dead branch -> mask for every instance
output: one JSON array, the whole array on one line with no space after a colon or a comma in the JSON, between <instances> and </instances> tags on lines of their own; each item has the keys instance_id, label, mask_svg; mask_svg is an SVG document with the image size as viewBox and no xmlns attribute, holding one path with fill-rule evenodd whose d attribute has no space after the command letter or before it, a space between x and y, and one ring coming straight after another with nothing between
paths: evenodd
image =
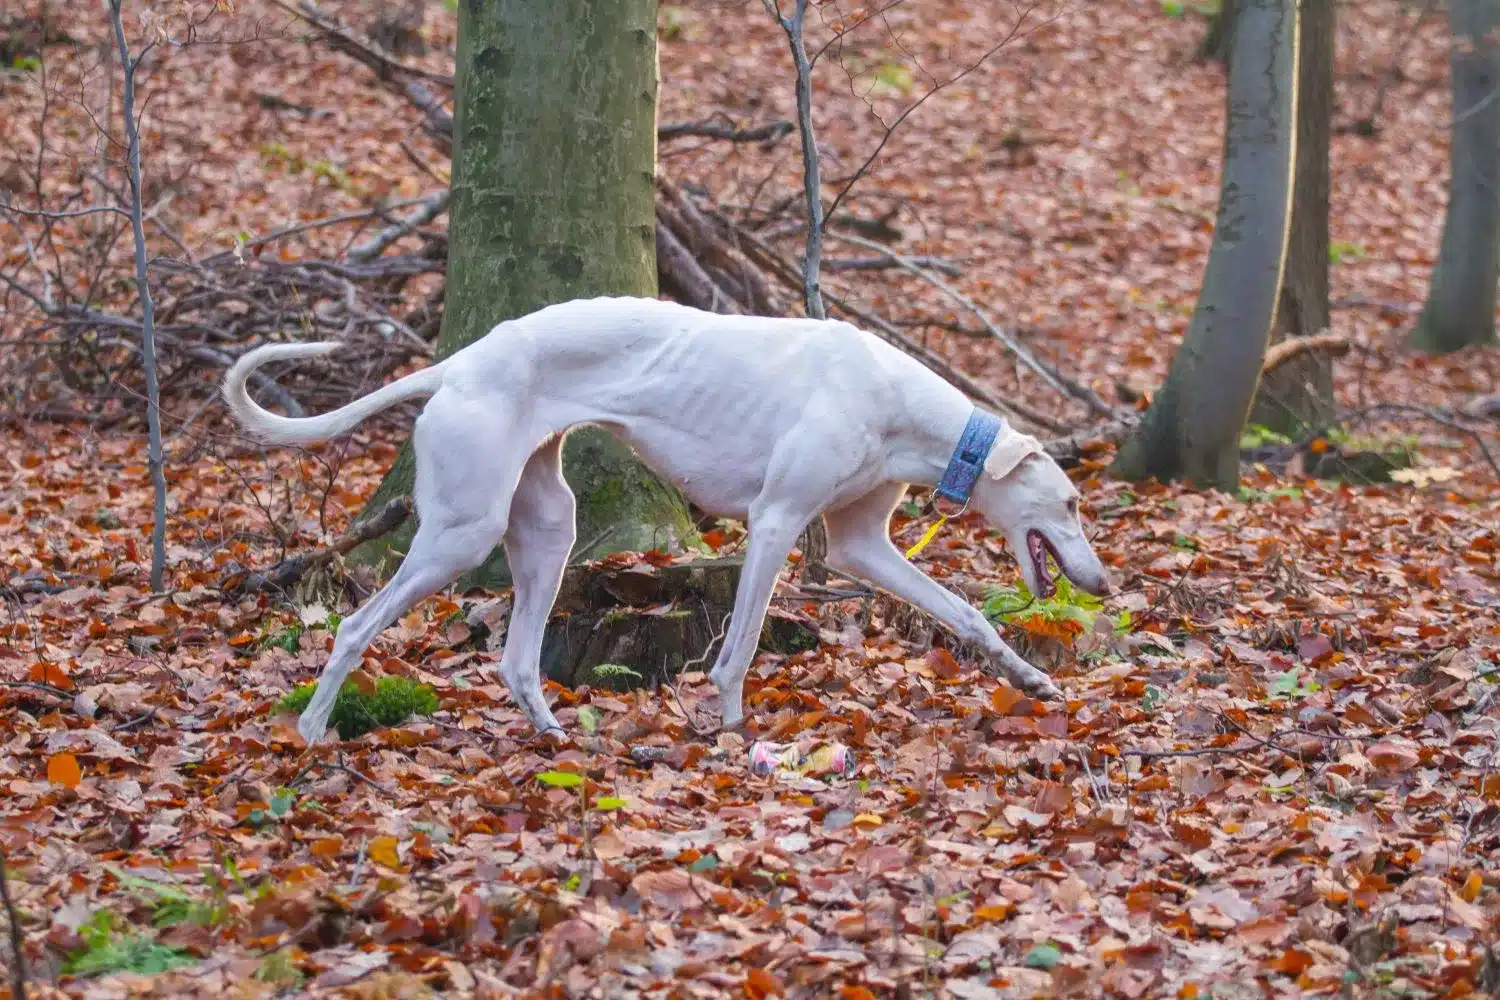
<instances>
[{"instance_id":1,"label":"dead branch","mask_svg":"<svg viewBox=\"0 0 1500 1000\"><path fill-rule=\"evenodd\" d=\"M739 228L717 213L699 209L680 188L661 177L657 185L664 197L658 204L658 222L667 221L686 247L704 263L705 269L714 274L719 285L734 294L747 312L768 315L783 315L787 310L787 301L772 288L761 270L751 262L742 248Z\"/></svg>"},{"instance_id":2,"label":"dead branch","mask_svg":"<svg viewBox=\"0 0 1500 1000\"><path fill-rule=\"evenodd\" d=\"M1500 394L1478 397L1465 404L1462 408L1462 413L1466 416L1472 418L1487 418L1500 416Z\"/></svg>"},{"instance_id":3,"label":"dead branch","mask_svg":"<svg viewBox=\"0 0 1500 1000\"><path fill-rule=\"evenodd\" d=\"M832 292L824 291L825 298L841 311L857 320L873 333L920 361L953 384L972 400L1023 424L1031 419L990 389L955 368L939 355L915 341L878 315ZM800 277L794 264L755 234L743 231L738 234L748 252L763 269L790 287L801 289ZM1064 426L1044 415L1039 415L1055 432Z\"/></svg>"},{"instance_id":4,"label":"dead branch","mask_svg":"<svg viewBox=\"0 0 1500 1000\"><path fill-rule=\"evenodd\" d=\"M9 940L12 960L11 975L11 993L18 1000L26 1000L26 974L23 936L18 911L11 897L6 866L8 860L4 851L0 848L0 899L8 919L9 929Z\"/></svg>"},{"instance_id":5,"label":"dead branch","mask_svg":"<svg viewBox=\"0 0 1500 1000\"><path fill-rule=\"evenodd\" d=\"M323 34L330 46L371 67L383 81L398 77L426 80L452 88L454 82L453 77L409 66L387 55L372 44L360 39L339 25L334 18L320 10L312 0L302 0L299 10L280 0L271 0L273 5L305 21Z\"/></svg>"},{"instance_id":6,"label":"dead branch","mask_svg":"<svg viewBox=\"0 0 1500 1000\"><path fill-rule=\"evenodd\" d=\"M1331 300L1330 309L1365 308L1373 308L1402 315L1415 315L1421 312L1421 306L1389 300L1372 298L1364 296L1352 296Z\"/></svg>"},{"instance_id":7,"label":"dead branch","mask_svg":"<svg viewBox=\"0 0 1500 1000\"><path fill-rule=\"evenodd\" d=\"M833 234L835 238L888 255L903 269L925 280L951 299L959 303L975 315L995 339L999 340L1010 352L1054 389L1066 397L1079 400L1101 416L1116 417L1116 411L1092 391L1076 383L1070 385L1055 374L1012 336L992 322L986 313L977 304L927 269L918 265L910 258L893 252L873 241L847 233L839 232Z\"/></svg>"},{"instance_id":8,"label":"dead branch","mask_svg":"<svg viewBox=\"0 0 1500 1000\"><path fill-rule=\"evenodd\" d=\"M358 523L332 543L313 552L284 560L264 573L252 572L226 579L220 586L225 593L249 594L265 591L286 591L302 579L307 573L332 561L335 557L344 555L365 542L384 536L404 522L413 510L410 498L398 497L389 502L379 513Z\"/></svg>"},{"instance_id":9,"label":"dead branch","mask_svg":"<svg viewBox=\"0 0 1500 1000\"><path fill-rule=\"evenodd\" d=\"M656 228L656 241L659 276L666 291L683 303L712 312L738 314L742 312L737 303L708 275L695 257L674 234L671 227L659 218Z\"/></svg>"},{"instance_id":10,"label":"dead branch","mask_svg":"<svg viewBox=\"0 0 1500 1000\"><path fill-rule=\"evenodd\" d=\"M658 127L658 140L664 142L683 137L702 137L738 143L747 142L776 142L791 132L795 127L794 123L783 118L761 125L744 129L739 129L707 122L666 124Z\"/></svg>"},{"instance_id":11,"label":"dead branch","mask_svg":"<svg viewBox=\"0 0 1500 1000\"><path fill-rule=\"evenodd\" d=\"M392 245L418 228L432 221L446 211L450 198L450 190L444 189L422 197L418 208L399 221L381 230L368 240L351 248L346 256L352 261L366 261L380 256Z\"/></svg>"},{"instance_id":12,"label":"dead branch","mask_svg":"<svg viewBox=\"0 0 1500 1000\"><path fill-rule=\"evenodd\" d=\"M869 270L877 270L901 267L899 263L888 253L880 256L853 258L825 258L822 263L823 268L830 271ZM949 277L957 278L962 276L962 270L960 266L944 259L930 256L915 256L907 258L918 266L942 273Z\"/></svg>"},{"instance_id":13,"label":"dead branch","mask_svg":"<svg viewBox=\"0 0 1500 1000\"><path fill-rule=\"evenodd\" d=\"M1297 337L1290 337L1269 347L1265 355L1262 367L1262 377L1291 359L1307 352L1322 351L1334 356L1340 356L1350 351L1351 345L1348 335L1327 332Z\"/></svg>"},{"instance_id":14,"label":"dead branch","mask_svg":"<svg viewBox=\"0 0 1500 1000\"><path fill-rule=\"evenodd\" d=\"M1087 455L1120 443L1133 432L1140 419L1138 414L1130 413L1102 425L1082 429L1064 436L1044 441L1043 446L1049 455L1065 466L1075 464Z\"/></svg>"}]
</instances>

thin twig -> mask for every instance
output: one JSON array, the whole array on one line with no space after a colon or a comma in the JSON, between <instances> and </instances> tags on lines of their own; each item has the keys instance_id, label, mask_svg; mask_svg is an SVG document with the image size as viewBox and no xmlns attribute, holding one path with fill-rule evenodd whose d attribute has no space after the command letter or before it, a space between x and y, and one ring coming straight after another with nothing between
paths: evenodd
<instances>
[{"instance_id":1,"label":"thin twig","mask_svg":"<svg viewBox=\"0 0 1500 1000\"><path fill-rule=\"evenodd\" d=\"M131 219L131 214L116 206L99 206L76 210L62 211L52 211L36 209L26 209L7 203L0 203L0 210L27 217L40 218L51 220L56 220L91 216L106 213L116 214Z\"/></svg>"},{"instance_id":2,"label":"thin twig","mask_svg":"<svg viewBox=\"0 0 1500 1000\"><path fill-rule=\"evenodd\" d=\"M12 955L11 982L12 996L18 1000L26 1000L26 974L23 936L18 912L11 897L6 869L8 859L3 849L0 849L0 898L9 921L9 938Z\"/></svg>"},{"instance_id":3,"label":"thin twig","mask_svg":"<svg viewBox=\"0 0 1500 1000\"><path fill-rule=\"evenodd\" d=\"M829 234L838 239L888 255L903 269L926 281L951 299L961 304L976 316L995 339L999 340L1008 350L1050 386L1067 398L1080 400L1101 416L1114 417L1118 415L1115 410L1090 390L1080 386L1073 390L1039 362L1033 354L1010 334L995 324L981 307L928 269L921 267L910 258L893 252L879 243L843 231L834 231Z\"/></svg>"},{"instance_id":4,"label":"thin twig","mask_svg":"<svg viewBox=\"0 0 1500 1000\"><path fill-rule=\"evenodd\" d=\"M292 789L302 782L312 769L317 768L341 772L349 775L385 795L394 795L394 790L363 774L351 767L341 763L319 760L313 760L303 767L287 786Z\"/></svg>"},{"instance_id":5,"label":"thin twig","mask_svg":"<svg viewBox=\"0 0 1500 1000\"><path fill-rule=\"evenodd\" d=\"M682 712L688 725L698 736L708 736L715 732L714 728L704 728L699 726L694 713L685 702L680 693L681 678L690 671L705 664L716 646L724 637L727 631L727 626L733 612L724 614L718 631L705 646L704 651L699 656L684 662L675 679L667 685Z\"/></svg>"},{"instance_id":6,"label":"thin twig","mask_svg":"<svg viewBox=\"0 0 1500 1000\"><path fill-rule=\"evenodd\" d=\"M271 0L272 4L303 20L323 33L331 45L369 65L383 78L398 75L426 80L449 87L455 85L453 76L409 66L394 59L350 33L334 22L310 0L303 0L299 10L280 0Z\"/></svg>"},{"instance_id":7,"label":"thin twig","mask_svg":"<svg viewBox=\"0 0 1500 1000\"><path fill-rule=\"evenodd\" d=\"M879 256L856 258L825 258L822 262L822 267L830 271L853 270L877 270L897 267L901 266L890 253L886 253ZM916 256L909 258L916 265L943 273L949 277L957 278L962 276L962 270L959 265L938 257L928 256Z\"/></svg>"},{"instance_id":8,"label":"thin twig","mask_svg":"<svg viewBox=\"0 0 1500 1000\"><path fill-rule=\"evenodd\" d=\"M738 143L763 141L774 142L788 134L796 127L791 121L780 119L762 125L744 129L704 122L669 123L658 128L658 141L668 141L683 137L703 137Z\"/></svg>"}]
</instances>

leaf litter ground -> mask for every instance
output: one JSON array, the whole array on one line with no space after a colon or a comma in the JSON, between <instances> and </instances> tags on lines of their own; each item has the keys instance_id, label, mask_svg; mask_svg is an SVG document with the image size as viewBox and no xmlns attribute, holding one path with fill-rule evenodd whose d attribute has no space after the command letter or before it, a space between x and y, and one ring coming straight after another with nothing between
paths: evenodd
<instances>
[{"instance_id":1,"label":"leaf litter ground","mask_svg":"<svg viewBox=\"0 0 1500 1000\"><path fill-rule=\"evenodd\" d=\"M757 660L749 697L761 738L842 742L857 751L856 775L828 781L751 776L739 737L699 738L689 721L712 708L704 675L687 675L678 694L552 690L571 743L535 742L492 673L497 656L467 619L479 596L428 600L374 644L364 670L431 683L440 713L309 754L276 703L323 664L339 603L315 584L291 606L221 595L225 575L316 544L344 528L394 457L398 433L375 427L303 453L264 452L200 427L170 438L172 596L152 599L145 586L149 501L143 447L133 435L40 424L6 429L0 549L12 586L0 632L5 697L3 842L37 983L102 952L140 972L64 980L67 995L311 992L715 996L923 994L954 996L1461 995L1493 986L1500 896L1500 760L1496 751L1500 496L1477 452L1443 426L1368 426L1370 435L1414 434L1424 467L1457 470L1449 480L1365 488L1250 472L1240 497L1116 483L1087 465L1080 473L1098 547L1122 586L1103 628L1082 632L1034 617L1007 632L1061 677L1070 703L1049 709L998 685L895 602L777 602L821 630L818 649ZM1186 325L1212 232L1222 75L1189 59L1202 25L1138 4L1064 8L908 119L847 204L865 218L894 213L904 250L962 261L961 285L1106 396L1116 380L1155 382ZM412 194L430 183L396 147L410 110L322 51L238 46L184 50L152 69L163 102L155 163L196 163L174 210L191 246L360 205L340 185L289 177L273 141ZM1335 138L1335 296L1419 303L1441 223L1447 112L1442 32L1428 24L1406 51L1378 138ZM1005 35L1009 15L931 1L853 33L820 70L819 122L831 177L851 174L881 137L862 81L885 81L872 110L886 115ZM792 107L783 40L758 5L701 4L664 11L662 120L784 117ZM1337 367L1340 400L1438 404L1497 388L1494 351L1433 362L1398 350L1407 314L1347 308L1334 321L1360 348ZM747 210L797 190L794 147L669 149L664 168ZM1392 3L1341 7L1340 120L1363 115L1413 13ZM1017 576L999 541L962 520L919 557L932 574L978 599ZM831 280L901 318L970 325L927 286L888 274ZM930 326L929 341L973 371L1033 401L1043 390L987 340ZM279 117L255 109L259 90L334 113ZM429 12L434 43L451 43L452 15ZM24 120L28 92L8 81L2 99ZM926 523L898 518L897 543L912 544ZM211 114L173 117L212 91ZM663 759L640 765L629 751L654 745ZM582 774L577 788L537 775Z\"/></svg>"}]
</instances>

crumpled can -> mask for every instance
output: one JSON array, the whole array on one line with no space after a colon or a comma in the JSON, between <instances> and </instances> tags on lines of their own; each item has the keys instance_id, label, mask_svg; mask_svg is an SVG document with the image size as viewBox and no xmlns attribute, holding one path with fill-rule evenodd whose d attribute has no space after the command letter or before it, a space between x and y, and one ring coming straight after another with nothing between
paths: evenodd
<instances>
[{"instance_id":1,"label":"crumpled can","mask_svg":"<svg viewBox=\"0 0 1500 1000\"><path fill-rule=\"evenodd\" d=\"M837 743L825 743L810 746L806 753L798 743L778 743L759 741L747 748L751 774L762 777L774 774L785 777L853 777L856 769L856 758L852 749Z\"/></svg>"}]
</instances>

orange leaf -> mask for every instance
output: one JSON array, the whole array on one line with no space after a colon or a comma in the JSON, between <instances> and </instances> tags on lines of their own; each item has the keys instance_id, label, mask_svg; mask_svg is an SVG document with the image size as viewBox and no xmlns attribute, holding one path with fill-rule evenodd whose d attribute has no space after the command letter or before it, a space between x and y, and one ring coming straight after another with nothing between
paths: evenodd
<instances>
[{"instance_id":1,"label":"orange leaf","mask_svg":"<svg viewBox=\"0 0 1500 1000\"><path fill-rule=\"evenodd\" d=\"M47 775L49 782L71 788L78 787L82 779L81 767L73 753L64 752L49 757L47 765Z\"/></svg>"},{"instance_id":2,"label":"orange leaf","mask_svg":"<svg viewBox=\"0 0 1500 1000\"><path fill-rule=\"evenodd\" d=\"M1482 873L1478 869L1470 872L1459 894L1464 901L1471 903L1476 899L1484 885Z\"/></svg>"},{"instance_id":3,"label":"orange leaf","mask_svg":"<svg viewBox=\"0 0 1500 1000\"><path fill-rule=\"evenodd\" d=\"M356 669L350 673L349 678L359 693L368 697L373 696L376 691L376 681L369 673L362 669Z\"/></svg>"},{"instance_id":4,"label":"orange leaf","mask_svg":"<svg viewBox=\"0 0 1500 1000\"><path fill-rule=\"evenodd\" d=\"M398 849L398 843L397 838L388 836L374 838L368 845L367 854L374 861L385 867L398 871L402 870Z\"/></svg>"},{"instance_id":5,"label":"orange leaf","mask_svg":"<svg viewBox=\"0 0 1500 1000\"><path fill-rule=\"evenodd\" d=\"M945 649L938 647L929 651L924 658L936 677L940 679L955 679L962 673L961 668L950 652Z\"/></svg>"},{"instance_id":6,"label":"orange leaf","mask_svg":"<svg viewBox=\"0 0 1500 1000\"><path fill-rule=\"evenodd\" d=\"M1313 964L1311 956L1307 953L1295 948L1289 948L1280 956L1266 964L1271 968L1291 976L1298 976Z\"/></svg>"},{"instance_id":7,"label":"orange leaf","mask_svg":"<svg viewBox=\"0 0 1500 1000\"><path fill-rule=\"evenodd\" d=\"M310 853L317 857L332 858L338 856L343 848L343 838L336 836L323 838L314 841L310 847Z\"/></svg>"},{"instance_id":8,"label":"orange leaf","mask_svg":"<svg viewBox=\"0 0 1500 1000\"><path fill-rule=\"evenodd\" d=\"M996 922L1006 920L1014 908L1011 904L983 905L974 911L974 918L978 920Z\"/></svg>"},{"instance_id":9,"label":"orange leaf","mask_svg":"<svg viewBox=\"0 0 1500 1000\"><path fill-rule=\"evenodd\" d=\"M28 679L33 682L44 684L63 689L73 689L73 683L64 668L60 665L39 661L31 666L28 672Z\"/></svg>"},{"instance_id":10,"label":"orange leaf","mask_svg":"<svg viewBox=\"0 0 1500 1000\"><path fill-rule=\"evenodd\" d=\"M861 985L855 985L853 986L842 986L838 989L841 1000L875 1000L874 994L867 988Z\"/></svg>"},{"instance_id":11,"label":"orange leaf","mask_svg":"<svg viewBox=\"0 0 1500 1000\"><path fill-rule=\"evenodd\" d=\"M748 1000L764 1000L766 996L780 995L783 989L782 985L777 977L762 968L753 967L748 970L743 986L745 994Z\"/></svg>"},{"instance_id":12,"label":"orange leaf","mask_svg":"<svg viewBox=\"0 0 1500 1000\"><path fill-rule=\"evenodd\" d=\"M996 712L1003 717L1011 715L1016 706L1021 703L1029 702L1028 698L1022 693L1007 685L1000 685L992 691L991 698L992 705Z\"/></svg>"}]
</instances>

